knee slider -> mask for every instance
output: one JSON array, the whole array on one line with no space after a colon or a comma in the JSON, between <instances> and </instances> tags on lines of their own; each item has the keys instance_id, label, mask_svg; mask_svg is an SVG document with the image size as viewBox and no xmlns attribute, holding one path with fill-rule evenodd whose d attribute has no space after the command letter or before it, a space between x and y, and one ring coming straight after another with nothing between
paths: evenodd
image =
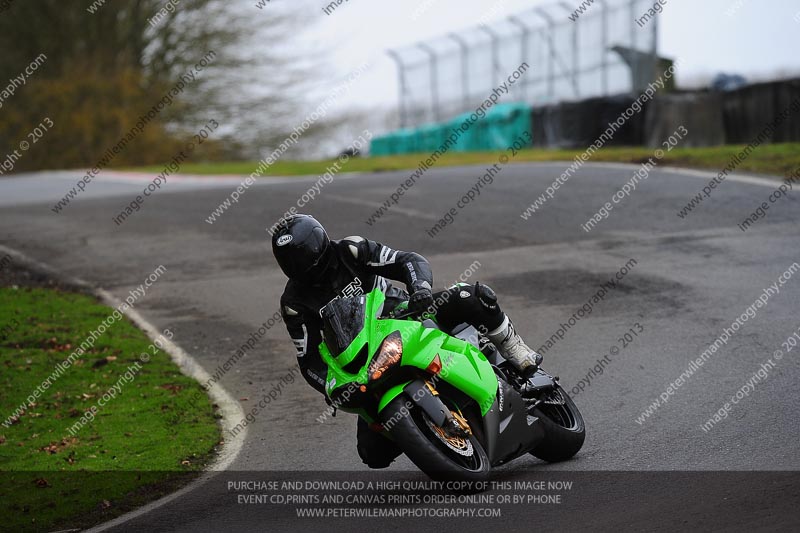
<instances>
[{"instance_id":1,"label":"knee slider","mask_svg":"<svg viewBox=\"0 0 800 533\"><path fill-rule=\"evenodd\" d=\"M482 306L486 309L492 311L497 310L497 297L494 291L487 285L481 284L480 282L476 282L475 287L475 294Z\"/></svg>"}]
</instances>

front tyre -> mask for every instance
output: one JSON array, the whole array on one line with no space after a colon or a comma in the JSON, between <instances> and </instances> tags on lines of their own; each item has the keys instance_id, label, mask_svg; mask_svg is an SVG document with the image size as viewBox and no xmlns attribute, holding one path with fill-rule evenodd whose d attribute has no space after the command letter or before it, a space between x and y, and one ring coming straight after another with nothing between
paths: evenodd
<instances>
[{"instance_id":1,"label":"front tyre","mask_svg":"<svg viewBox=\"0 0 800 533\"><path fill-rule=\"evenodd\" d=\"M468 481L475 482L488 480L491 467L487 454L474 435L461 439L448 438L442 434L423 411L415 406L408 408L409 400L402 395L391 401L383 411L381 418L396 443L416 466L431 478L440 481ZM408 411L407 417L402 415Z\"/></svg>"},{"instance_id":2,"label":"front tyre","mask_svg":"<svg viewBox=\"0 0 800 533\"><path fill-rule=\"evenodd\" d=\"M585 439L585 425L581 414L577 407L567 393L559 385L543 399L543 401L530 413L540 419L545 432L545 439L530 453L536 457L548 462L558 462L570 459L581 449Z\"/></svg>"}]
</instances>

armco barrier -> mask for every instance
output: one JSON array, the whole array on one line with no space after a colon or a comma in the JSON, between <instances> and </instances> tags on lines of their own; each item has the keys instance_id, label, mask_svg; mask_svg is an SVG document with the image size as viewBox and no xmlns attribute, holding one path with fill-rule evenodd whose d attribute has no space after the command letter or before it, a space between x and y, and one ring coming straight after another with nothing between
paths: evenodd
<instances>
[{"instance_id":1,"label":"armco barrier","mask_svg":"<svg viewBox=\"0 0 800 533\"><path fill-rule=\"evenodd\" d=\"M800 97L800 78L782 81L754 84L729 92L700 91L664 92L644 104L642 112L627 120L624 126L617 131L607 146L646 146L657 147L679 126L684 126L691 132L683 146L700 147L728 144L745 144L755 139L768 123ZM534 146L553 148L583 148L594 142L611 122L617 119L635 100L631 95L599 98L535 108L532 119ZM800 112L779 124L771 138L771 143L800 142Z\"/></svg>"},{"instance_id":2,"label":"armco barrier","mask_svg":"<svg viewBox=\"0 0 800 533\"><path fill-rule=\"evenodd\" d=\"M726 143L739 144L747 143L756 138L770 120L789 107L796 99L800 98L800 78L782 81L762 83L747 86L729 93L724 93L722 108ZM796 115L778 125L772 137L772 142L779 143L800 141L800 116Z\"/></svg>"},{"instance_id":3,"label":"armco barrier","mask_svg":"<svg viewBox=\"0 0 800 533\"><path fill-rule=\"evenodd\" d=\"M566 103L534 109L532 118L534 146L553 148L583 148L595 142L608 127L609 123L616 121L632 104L636 98L625 96L616 96L590 99L578 102ZM645 137L645 116L647 105L643 111L626 120L625 124L617 130L612 140L606 143L610 146L621 145L643 145Z\"/></svg>"},{"instance_id":4,"label":"armco barrier","mask_svg":"<svg viewBox=\"0 0 800 533\"><path fill-rule=\"evenodd\" d=\"M686 148L714 146L725 144L726 136L723 118L723 110L724 94L713 92L708 93L692 92L690 93L667 94L656 97L653 101L648 103L645 114L645 145L654 148L658 147L680 126L684 126L690 133L682 142L681 146Z\"/></svg>"},{"instance_id":5,"label":"armco barrier","mask_svg":"<svg viewBox=\"0 0 800 533\"><path fill-rule=\"evenodd\" d=\"M700 147L727 144L745 144L755 139L768 123L800 97L800 78L782 81L754 84L729 92L700 91L664 92L644 104L642 111L627 119L622 127L618 129L606 146L646 146L657 147L680 125L691 131L684 145L688 147ZM531 132L534 146L552 148L584 148L595 142L612 122L617 120L636 99L632 96L625 95L590 99L534 108L524 104L498 104L459 138L453 151L483 151L504 149L525 131ZM400 130L372 139L371 155L383 155L433 151L470 115L465 113L446 123L407 130ZM800 142L800 113L796 113L778 125L771 138L771 143Z\"/></svg>"}]
</instances>

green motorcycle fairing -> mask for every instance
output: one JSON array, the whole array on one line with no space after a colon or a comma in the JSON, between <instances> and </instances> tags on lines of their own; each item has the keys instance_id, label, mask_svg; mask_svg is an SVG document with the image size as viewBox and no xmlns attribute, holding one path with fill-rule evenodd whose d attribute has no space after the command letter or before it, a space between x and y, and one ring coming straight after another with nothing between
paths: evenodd
<instances>
[{"instance_id":1,"label":"green motorcycle fairing","mask_svg":"<svg viewBox=\"0 0 800 533\"><path fill-rule=\"evenodd\" d=\"M329 397L340 388L351 387L355 384L363 385L370 389L375 382L369 379L368 371L370 362L376 357L385 339L394 332L399 332L402 339L402 354L398 365L415 367L426 371L438 354L442 369L438 374L438 378L458 389L477 402L481 410L481 415L485 415L492 406L498 389L498 381L490 363L475 346L464 340L451 336L440 330L426 327L418 321L403 319L379 318L385 301L385 294L378 288L360 297L364 306L363 327L338 356L334 356L324 340L319 347L320 354L328 367L326 391ZM390 401L402 393L409 381L393 383L380 393L378 412L382 411ZM348 372L344 368L361 356L364 361L354 372ZM343 410L365 415L362 409L352 409L342 406ZM366 359L362 350L366 345Z\"/></svg>"}]
</instances>

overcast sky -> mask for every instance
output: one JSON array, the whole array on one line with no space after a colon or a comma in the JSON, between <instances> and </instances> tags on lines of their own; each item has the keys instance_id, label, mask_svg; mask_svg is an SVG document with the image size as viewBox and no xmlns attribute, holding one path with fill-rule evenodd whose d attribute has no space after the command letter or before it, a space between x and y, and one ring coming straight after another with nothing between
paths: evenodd
<instances>
[{"instance_id":1,"label":"overcast sky","mask_svg":"<svg viewBox=\"0 0 800 533\"><path fill-rule=\"evenodd\" d=\"M330 52L331 72L343 75L367 61L372 67L338 104L343 110L352 106L396 105L397 100L397 70L385 53L386 49L400 47L449 32L461 30L489 19L501 19L553 1L531 0L348 0L327 16L321 10L330 0L310 1L311 10L317 5L316 20L302 38ZM659 50L661 55L679 59L678 82L683 87L709 78L720 71L737 73L760 79L800 74L800 2L793 0L668 0L659 19ZM330 82L321 80L318 87L322 91ZM567 0L566 4L577 6L580 0ZM562 10L564 21L569 12Z\"/></svg>"}]
</instances>

